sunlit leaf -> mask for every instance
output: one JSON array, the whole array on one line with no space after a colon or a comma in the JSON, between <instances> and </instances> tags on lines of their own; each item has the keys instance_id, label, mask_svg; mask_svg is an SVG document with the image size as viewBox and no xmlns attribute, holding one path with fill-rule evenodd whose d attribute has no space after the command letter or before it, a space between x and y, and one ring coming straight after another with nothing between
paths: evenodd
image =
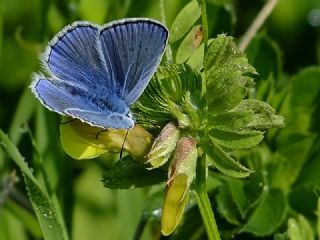
<instances>
[{"instance_id":1,"label":"sunlit leaf","mask_svg":"<svg viewBox=\"0 0 320 240\"><path fill-rule=\"evenodd\" d=\"M170 35L169 40L170 42L174 42L178 40L183 37L199 18L201 13L200 7L197 1L192 1L186 5L179 13L172 24L171 28L170 29Z\"/></svg>"},{"instance_id":2,"label":"sunlit leaf","mask_svg":"<svg viewBox=\"0 0 320 240\"><path fill-rule=\"evenodd\" d=\"M204 49L204 44L202 43L194 52L187 61L188 64L192 67L200 71L203 67ZM208 42L209 45L213 40L214 39L209 39Z\"/></svg>"},{"instance_id":3,"label":"sunlit leaf","mask_svg":"<svg viewBox=\"0 0 320 240\"><path fill-rule=\"evenodd\" d=\"M310 225L310 224L303 215L298 215L297 219L293 218L290 218L288 221L288 232L287 230L288 235L290 238L290 240L314 240L314 234L311 226Z\"/></svg>"},{"instance_id":4,"label":"sunlit leaf","mask_svg":"<svg viewBox=\"0 0 320 240\"><path fill-rule=\"evenodd\" d=\"M195 25L183 40L177 51L176 56L176 63L181 64L179 63L184 63L187 59L195 53L202 41L203 37L202 27L201 25L197 25L196 27Z\"/></svg>"}]
</instances>

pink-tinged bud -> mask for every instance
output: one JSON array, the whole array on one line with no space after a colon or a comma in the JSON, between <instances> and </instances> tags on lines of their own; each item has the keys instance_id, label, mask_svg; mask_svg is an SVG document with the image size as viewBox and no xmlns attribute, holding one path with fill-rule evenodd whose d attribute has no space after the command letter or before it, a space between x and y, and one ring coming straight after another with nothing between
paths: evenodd
<instances>
[{"instance_id":1,"label":"pink-tinged bud","mask_svg":"<svg viewBox=\"0 0 320 240\"><path fill-rule=\"evenodd\" d=\"M196 169L196 163L198 155L197 150L196 144L197 144L196 140L192 138L182 137L178 142L174 154L172 162L170 166L169 173L169 178L164 199L162 215L161 222L161 231L163 235L168 236L175 230L179 223L188 200L190 185L194 178Z\"/></svg>"},{"instance_id":2,"label":"pink-tinged bud","mask_svg":"<svg viewBox=\"0 0 320 240\"><path fill-rule=\"evenodd\" d=\"M146 159L147 157L147 161L146 163L150 165L149 169L157 168L165 164L169 159L175 147L180 135L180 132L176 126L172 123L168 123L162 130L159 135L154 142L149 153L147 154Z\"/></svg>"}]
</instances>

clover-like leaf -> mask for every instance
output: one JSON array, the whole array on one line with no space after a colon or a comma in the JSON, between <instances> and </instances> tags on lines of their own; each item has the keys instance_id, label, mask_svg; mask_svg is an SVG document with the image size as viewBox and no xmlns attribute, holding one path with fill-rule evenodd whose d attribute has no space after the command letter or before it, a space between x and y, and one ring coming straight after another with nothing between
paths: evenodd
<instances>
[{"instance_id":1,"label":"clover-like leaf","mask_svg":"<svg viewBox=\"0 0 320 240\"><path fill-rule=\"evenodd\" d=\"M247 59L241 51L237 47L232 38L225 35L220 35L210 43L204 60L204 68L207 85L207 91L210 96L208 99L208 110L210 114L215 114L227 111L233 108L248 94L248 90L253 86L253 79L248 75L256 73L255 69L249 64Z\"/></svg>"},{"instance_id":2,"label":"clover-like leaf","mask_svg":"<svg viewBox=\"0 0 320 240\"><path fill-rule=\"evenodd\" d=\"M207 148L208 156L209 160L211 160L213 164L218 170L227 175L233 177L237 178L241 178L248 177L252 171L244 166L242 165L231 157L217 144L213 138L211 138L212 142L211 146Z\"/></svg>"}]
</instances>

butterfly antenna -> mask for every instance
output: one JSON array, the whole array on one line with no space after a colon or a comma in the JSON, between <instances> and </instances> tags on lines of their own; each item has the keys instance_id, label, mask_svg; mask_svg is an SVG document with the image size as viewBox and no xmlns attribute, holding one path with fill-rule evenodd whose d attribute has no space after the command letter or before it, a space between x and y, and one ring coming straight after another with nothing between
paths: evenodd
<instances>
[{"instance_id":1,"label":"butterfly antenna","mask_svg":"<svg viewBox=\"0 0 320 240\"><path fill-rule=\"evenodd\" d=\"M100 134L104 132L107 132L109 130L107 129L102 129L104 130L100 130L96 135L96 140L98 140Z\"/></svg>"},{"instance_id":2,"label":"butterfly antenna","mask_svg":"<svg viewBox=\"0 0 320 240\"><path fill-rule=\"evenodd\" d=\"M124 141L123 141L120 153L120 160L122 160L123 151L125 142L126 140L130 129L128 129L125 136Z\"/></svg>"}]
</instances>

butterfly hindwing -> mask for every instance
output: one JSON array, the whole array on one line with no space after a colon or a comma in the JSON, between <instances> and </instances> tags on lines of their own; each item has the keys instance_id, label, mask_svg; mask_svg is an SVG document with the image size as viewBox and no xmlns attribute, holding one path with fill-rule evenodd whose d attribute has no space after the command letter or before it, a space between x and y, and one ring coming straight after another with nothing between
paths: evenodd
<instances>
[{"instance_id":1,"label":"butterfly hindwing","mask_svg":"<svg viewBox=\"0 0 320 240\"><path fill-rule=\"evenodd\" d=\"M68 115L81 120L92 125L104 128L127 129L132 128L134 125L134 121L129 117L124 114L113 112L107 113L109 114L98 112L88 111L81 109L67 109L66 111Z\"/></svg>"},{"instance_id":2,"label":"butterfly hindwing","mask_svg":"<svg viewBox=\"0 0 320 240\"><path fill-rule=\"evenodd\" d=\"M73 107L84 108L88 104L84 101L83 94L85 94L85 90L84 90L79 87L74 86L63 82L59 80L49 80L41 76L34 73L33 78L33 83L31 86L32 91L42 104L48 108L49 110L54 111L61 114L65 114L65 110L69 108L75 108Z\"/></svg>"}]
</instances>

